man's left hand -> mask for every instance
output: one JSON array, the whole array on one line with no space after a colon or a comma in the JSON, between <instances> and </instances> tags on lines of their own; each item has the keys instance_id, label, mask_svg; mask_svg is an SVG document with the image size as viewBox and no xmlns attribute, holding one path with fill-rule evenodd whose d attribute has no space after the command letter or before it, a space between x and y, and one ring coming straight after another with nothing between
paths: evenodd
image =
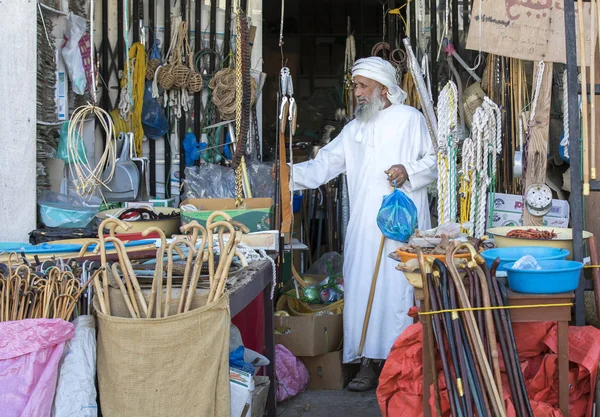
<instances>
[{"instance_id":1,"label":"man's left hand","mask_svg":"<svg viewBox=\"0 0 600 417\"><path fill-rule=\"evenodd\" d=\"M401 187L408 179L408 174L405 167L401 164L397 164L390 167L388 170L384 171L386 175L387 173L388 180L392 186Z\"/></svg>"}]
</instances>

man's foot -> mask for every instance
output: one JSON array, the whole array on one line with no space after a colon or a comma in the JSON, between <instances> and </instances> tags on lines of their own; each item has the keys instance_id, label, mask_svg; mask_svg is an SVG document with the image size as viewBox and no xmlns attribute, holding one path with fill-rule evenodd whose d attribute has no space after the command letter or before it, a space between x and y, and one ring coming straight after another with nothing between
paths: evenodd
<instances>
[{"instance_id":1,"label":"man's foot","mask_svg":"<svg viewBox=\"0 0 600 417\"><path fill-rule=\"evenodd\" d=\"M378 382L378 377L372 365L363 366L355 378L349 383L348 388L349 390L359 392L364 392L369 390L376 386Z\"/></svg>"}]
</instances>

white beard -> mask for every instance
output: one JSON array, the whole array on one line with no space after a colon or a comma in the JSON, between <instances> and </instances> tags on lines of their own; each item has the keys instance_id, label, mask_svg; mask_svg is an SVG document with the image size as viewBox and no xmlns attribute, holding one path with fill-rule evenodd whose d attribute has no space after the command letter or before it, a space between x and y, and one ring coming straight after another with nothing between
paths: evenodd
<instances>
[{"instance_id":1,"label":"white beard","mask_svg":"<svg viewBox=\"0 0 600 417\"><path fill-rule=\"evenodd\" d=\"M380 111L384 109L385 105L385 101L381 95L381 88L376 88L373 93L369 101L361 104L357 104L355 111L355 118L362 122L367 122L373 119L376 114Z\"/></svg>"}]
</instances>

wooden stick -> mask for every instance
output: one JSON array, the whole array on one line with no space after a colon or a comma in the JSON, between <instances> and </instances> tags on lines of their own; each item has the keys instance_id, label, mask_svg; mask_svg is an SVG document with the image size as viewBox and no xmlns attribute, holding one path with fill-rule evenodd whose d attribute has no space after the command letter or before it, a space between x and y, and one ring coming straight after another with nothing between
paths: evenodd
<instances>
[{"instance_id":1,"label":"wooden stick","mask_svg":"<svg viewBox=\"0 0 600 417\"><path fill-rule=\"evenodd\" d=\"M135 293L135 289L130 276L129 271L126 267L126 262L124 254L117 247L118 244L117 241L120 243L117 238L107 237L106 240L108 242L112 242L115 246L117 254L125 282L125 285L127 289L128 297L136 314L136 318L141 318L140 308L136 300Z\"/></svg>"},{"instance_id":2,"label":"wooden stick","mask_svg":"<svg viewBox=\"0 0 600 417\"><path fill-rule=\"evenodd\" d=\"M152 285L150 298L148 308L148 318L151 318L154 311L155 304L156 305L157 311L156 317L160 318L162 313L161 310L161 302L157 300L157 291L160 280L161 294L162 292L163 266L164 262L164 257L167 249L166 236L163 230L156 227L150 227L142 232L143 237L153 232L155 232L159 234L161 242L161 247L157 250L156 259L155 271Z\"/></svg>"},{"instance_id":3,"label":"wooden stick","mask_svg":"<svg viewBox=\"0 0 600 417\"><path fill-rule=\"evenodd\" d=\"M167 284L165 304L165 310L164 317L168 317L171 299L172 287L173 264L172 253L178 244L182 244L187 245L189 250L185 267L181 290L181 294L187 284L187 282L194 256L195 248L193 244L185 238L178 238L171 243L168 248L167 280ZM182 298L180 293L179 301L181 302ZM182 258L184 257L181 251Z\"/></svg>"},{"instance_id":4,"label":"wooden stick","mask_svg":"<svg viewBox=\"0 0 600 417\"><path fill-rule=\"evenodd\" d=\"M242 237L242 232L240 231L235 232L235 237L230 236L230 241L234 239L234 245L228 245L229 251L227 254L227 259L224 267L221 272L221 275L219 279L218 286L214 295L211 301L212 302L217 300L223 295L229 271L231 265L235 254L235 250L237 246L240 242ZM221 257L224 257L225 253L221 252Z\"/></svg>"},{"instance_id":5,"label":"wooden stick","mask_svg":"<svg viewBox=\"0 0 600 417\"><path fill-rule=\"evenodd\" d=\"M128 256L124 245L119 239L110 237L107 241L109 240L113 242L117 251L117 253L121 252L124 262L123 267L127 269L128 274L134 289L135 294L143 312L146 318L148 317L148 309L146 301L142 293L141 288L137 279L134 271Z\"/></svg>"},{"instance_id":6,"label":"wooden stick","mask_svg":"<svg viewBox=\"0 0 600 417\"><path fill-rule=\"evenodd\" d=\"M596 179L596 173L595 164L596 160L595 153L596 123L595 100L595 66L596 38L595 33L597 32L596 27L596 1L592 0L591 3L591 51L590 74L590 93L591 97L590 102L590 117L591 121L590 140L590 156L591 160L590 169L590 175L591 179Z\"/></svg>"},{"instance_id":7,"label":"wooden stick","mask_svg":"<svg viewBox=\"0 0 600 417\"><path fill-rule=\"evenodd\" d=\"M119 274L118 269L119 264L113 262L111 269L114 278L120 290L127 308L130 314L131 318L137 319L139 317L138 313L134 309L130 297L121 278ZM124 269L123 267L120 268Z\"/></svg>"},{"instance_id":8,"label":"wooden stick","mask_svg":"<svg viewBox=\"0 0 600 417\"><path fill-rule=\"evenodd\" d=\"M105 298L102 293L103 289L98 276L95 276L94 281L94 285L95 291L98 297L101 312L106 315L111 315L109 314L108 314L105 302Z\"/></svg>"},{"instance_id":9,"label":"wooden stick","mask_svg":"<svg viewBox=\"0 0 600 417\"><path fill-rule=\"evenodd\" d=\"M225 227L229 229L230 237L225 247L220 247L220 257L218 266L216 271L214 274L215 279L211 282L210 289L209 300L212 300L214 297L217 289L218 281L221 276L223 270L225 266L227 256L232 248L233 247L236 234L235 228L229 223L227 222L218 222L211 224L209 231L208 229L209 236L213 234L213 229L216 229L220 227ZM214 252L213 248L209 246L209 255ZM209 269L210 271L210 264Z\"/></svg>"},{"instance_id":10,"label":"wooden stick","mask_svg":"<svg viewBox=\"0 0 600 417\"><path fill-rule=\"evenodd\" d=\"M427 352L425 352L428 356L428 361L433 379L434 392L436 411L436 416L441 417L442 416L440 395L437 372L433 330L432 325L432 320L430 315L421 316L426 327L429 341ZM421 248L417 248L417 256L423 284L424 298L424 307L427 312L431 311L429 287L426 262ZM423 390L429 390L429 386L424 386ZM459 364L455 364L456 367Z\"/></svg>"},{"instance_id":11,"label":"wooden stick","mask_svg":"<svg viewBox=\"0 0 600 417\"><path fill-rule=\"evenodd\" d=\"M481 336L477 329L477 325L472 311L464 311L463 316L467 335L472 346L474 355L481 372L484 385L489 395L492 408L499 417L506 417L506 412L504 408L504 401L500 396L488 361L485 354L485 350ZM446 255L446 262L451 278L454 282L458 297L459 304L461 308L471 308L470 302L460 275L454 263L454 258L456 253L459 248L466 247L473 252L476 252L472 246L467 244L462 245L456 241L452 241Z\"/></svg>"},{"instance_id":12,"label":"wooden stick","mask_svg":"<svg viewBox=\"0 0 600 417\"><path fill-rule=\"evenodd\" d=\"M107 309L107 314L110 315L109 287L109 281L107 271L108 266L107 263L107 258L105 245L104 230L107 225L116 223L120 226L125 230L128 230L131 226L118 219L114 218L107 218L101 222L98 228L99 246L100 255L101 259L101 266L104 267L102 274L103 289L104 289L105 304Z\"/></svg>"},{"instance_id":13,"label":"wooden stick","mask_svg":"<svg viewBox=\"0 0 600 417\"><path fill-rule=\"evenodd\" d=\"M201 271L205 258L210 258L210 254L205 256L206 252L204 248L208 239L210 241L210 234L202 226L198 225L202 235L202 239L199 247L196 253L196 258L189 287L187 291L187 295L183 311L179 311L181 308L181 299L180 302L180 306L178 310L178 313L189 311L195 294ZM209 245L208 253L212 252L213 248ZM184 288L182 286L182 297Z\"/></svg>"},{"instance_id":14,"label":"wooden stick","mask_svg":"<svg viewBox=\"0 0 600 417\"><path fill-rule=\"evenodd\" d=\"M580 56L581 88L582 100L582 123L581 130L582 134L583 160L583 196L589 196L590 190L590 169L589 164L590 160L589 151L588 110L587 74L585 39L584 13L583 2L582 0L577 0L578 4L578 28L579 30L578 45Z\"/></svg>"},{"instance_id":15,"label":"wooden stick","mask_svg":"<svg viewBox=\"0 0 600 417\"><path fill-rule=\"evenodd\" d=\"M385 235L382 235L378 252L375 268L372 279L370 291L366 310L358 353L358 357L361 358L363 353L365 343L368 330L369 323L377 282L383 252L385 244Z\"/></svg>"},{"instance_id":16,"label":"wooden stick","mask_svg":"<svg viewBox=\"0 0 600 417\"><path fill-rule=\"evenodd\" d=\"M228 222L232 220L231 216L223 212L219 211L214 211L209 217L206 222L206 229L208 233L209 258L208 260L209 278L211 289L215 279L214 258L214 254L213 245L214 245L212 228L213 230L213 220L218 217L223 217L224 221Z\"/></svg>"},{"instance_id":17,"label":"wooden stick","mask_svg":"<svg viewBox=\"0 0 600 417\"><path fill-rule=\"evenodd\" d=\"M500 398L504 399L503 392L502 383L499 360L498 347L492 310L486 310L485 313L488 341L489 342L494 374ZM474 271L480 281L483 295L483 301L484 307L491 307L490 290L484 272L478 264L479 260L474 260L468 263L469 268ZM481 261L486 262L478 254Z\"/></svg>"}]
</instances>

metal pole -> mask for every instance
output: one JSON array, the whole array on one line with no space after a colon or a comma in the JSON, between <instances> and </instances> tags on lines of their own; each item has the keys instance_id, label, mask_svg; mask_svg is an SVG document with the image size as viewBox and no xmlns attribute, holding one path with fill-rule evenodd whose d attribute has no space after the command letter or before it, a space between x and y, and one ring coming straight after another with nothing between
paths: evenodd
<instances>
[{"instance_id":1,"label":"metal pole","mask_svg":"<svg viewBox=\"0 0 600 417\"><path fill-rule=\"evenodd\" d=\"M437 102L438 90L437 57L438 50L437 17L437 0L430 0L430 29L431 41L430 52L431 60L430 58L431 68L431 76L432 100L434 104Z\"/></svg>"},{"instance_id":2,"label":"metal pole","mask_svg":"<svg viewBox=\"0 0 600 417\"><path fill-rule=\"evenodd\" d=\"M232 0L226 0L225 5L225 21L223 47L223 56L224 60L229 54L231 49L231 18Z\"/></svg>"},{"instance_id":3,"label":"metal pole","mask_svg":"<svg viewBox=\"0 0 600 417\"><path fill-rule=\"evenodd\" d=\"M139 32L139 21L140 23L139 14L139 2L136 0L134 0L132 9L133 11L132 31L133 33L133 43L138 42L140 41Z\"/></svg>"},{"instance_id":4,"label":"metal pole","mask_svg":"<svg viewBox=\"0 0 600 417\"><path fill-rule=\"evenodd\" d=\"M184 112L178 125L179 131L179 171L180 191L181 193L184 178L185 176L185 152L183 144L187 128L187 118L188 114ZM187 14L187 0L180 0L181 11L182 20L185 22Z\"/></svg>"},{"instance_id":5,"label":"metal pole","mask_svg":"<svg viewBox=\"0 0 600 417\"><path fill-rule=\"evenodd\" d=\"M410 27L410 35L409 33L412 49L416 51L417 44L416 35L416 3L414 2L410 2L407 7L411 8L410 9L409 13Z\"/></svg>"},{"instance_id":6,"label":"metal pole","mask_svg":"<svg viewBox=\"0 0 600 417\"><path fill-rule=\"evenodd\" d=\"M156 145L155 140L149 138L149 156L150 168L149 172L150 182L150 188L149 192L151 197L157 197L156 184ZM149 12L149 49L152 50L155 40L155 0L149 0L148 6Z\"/></svg>"},{"instance_id":7,"label":"metal pole","mask_svg":"<svg viewBox=\"0 0 600 417\"><path fill-rule=\"evenodd\" d=\"M104 84L102 88L103 93L101 103L103 109L108 109L112 107L110 101L110 91L109 87L110 81L109 55L110 43L108 36L108 0L102 0L102 42L101 46L102 60L102 65L101 72L103 81L104 79Z\"/></svg>"},{"instance_id":8,"label":"metal pole","mask_svg":"<svg viewBox=\"0 0 600 417\"><path fill-rule=\"evenodd\" d=\"M216 20L217 4L217 0L211 0L210 13L210 29L209 46L212 51L216 51ZM215 54L210 54L210 72L214 73L216 63L215 58Z\"/></svg>"},{"instance_id":9,"label":"metal pole","mask_svg":"<svg viewBox=\"0 0 600 417\"><path fill-rule=\"evenodd\" d=\"M195 5L195 24L194 29L195 33L194 46L194 56L191 58L195 60L196 54L202 50L202 33L201 10L203 2L196 0ZM199 139L201 136L200 126L202 93L202 90L194 95L194 132ZM194 61L191 65L195 65Z\"/></svg>"},{"instance_id":10,"label":"metal pole","mask_svg":"<svg viewBox=\"0 0 600 417\"><path fill-rule=\"evenodd\" d=\"M165 166L165 198L170 198L171 194L171 175L172 161L170 137L171 131L170 127L165 137L164 142ZM171 21L170 16L171 8L171 4L170 0L164 0L164 11L163 16L164 38L162 50L164 55L165 57L170 45L171 27ZM167 118L169 121L169 125L171 126L169 114L167 114Z\"/></svg>"},{"instance_id":11,"label":"metal pole","mask_svg":"<svg viewBox=\"0 0 600 417\"><path fill-rule=\"evenodd\" d=\"M583 236L582 232L583 222L583 203L581 171L581 156L579 108L578 103L578 70L577 66L574 1L564 1L564 8L567 77L568 99L569 135L570 139L569 149L571 172L571 219L573 238L573 260L582 262L583 258ZM584 284L582 275L579 286L575 292L575 325L585 325Z\"/></svg>"}]
</instances>

